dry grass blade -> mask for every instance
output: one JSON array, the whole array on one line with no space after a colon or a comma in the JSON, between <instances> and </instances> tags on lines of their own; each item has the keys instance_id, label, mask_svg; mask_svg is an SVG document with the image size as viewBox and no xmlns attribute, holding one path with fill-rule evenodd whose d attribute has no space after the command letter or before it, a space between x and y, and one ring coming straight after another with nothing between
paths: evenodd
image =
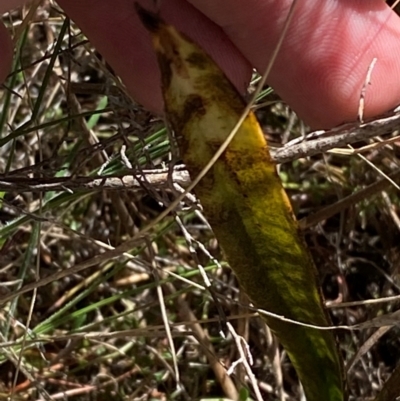
<instances>
[{"instance_id":1,"label":"dry grass blade","mask_svg":"<svg viewBox=\"0 0 400 401\"><path fill-rule=\"evenodd\" d=\"M352 357L348 363L347 362L346 369L348 375L363 355L367 353L375 344L377 344L378 340L388 332L393 326L382 326L367 339L358 350L356 354Z\"/></svg>"},{"instance_id":2,"label":"dry grass blade","mask_svg":"<svg viewBox=\"0 0 400 401\"><path fill-rule=\"evenodd\" d=\"M394 400L398 399L400 392L400 365L395 368L395 369L388 380L385 383L382 388L378 395L373 401L385 401Z\"/></svg>"}]
</instances>

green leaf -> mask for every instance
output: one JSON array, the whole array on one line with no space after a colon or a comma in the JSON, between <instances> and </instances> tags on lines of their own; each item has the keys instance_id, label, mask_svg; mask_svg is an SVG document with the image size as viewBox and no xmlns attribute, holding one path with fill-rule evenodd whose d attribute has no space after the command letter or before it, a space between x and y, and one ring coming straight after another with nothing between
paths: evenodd
<instances>
[{"instance_id":1,"label":"green leaf","mask_svg":"<svg viewBox=\"0 0 400 401\"><path fill-rule=\"evenodd\" d=\"M205 214L224 252L242 287L256 307L275 315L261 314L285 348L300 378L308 401L344 401L343 369L334 335L331 331L308 327L286 321L276 315L310 325L327 326L331 324L323 305L317 279L316 269L309 251L300 233L288 199L270 156L266 141L254 114L250 113L244 120L228 147L202 180L196 185L195 191L203 206ZM182 157L193 180L205 168L239 121L245 108L245 102L219 68L203 50L171 26L167 25L156 15L139 8L139 14L144 24L151 34L161 71L166 115L175 134Z\"/></svg>"}]
</instances>

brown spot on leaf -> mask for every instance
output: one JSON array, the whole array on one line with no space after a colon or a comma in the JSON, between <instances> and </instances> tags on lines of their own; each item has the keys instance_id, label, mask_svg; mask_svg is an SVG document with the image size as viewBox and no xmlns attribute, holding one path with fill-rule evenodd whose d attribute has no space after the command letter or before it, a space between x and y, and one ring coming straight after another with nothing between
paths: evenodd
<instances>
[{"instance_id":1,"label":"brown spot on leaf","mask_svg":"<svg viewBox=\"0 0 400 401\"><path fill-rule=\"evenodd\" d=\"M187 98L184 103L183 108L183 112L181 118L181 122L183 126L187 124L193 117L200 117L206 114L206 109L203 98L200 96L195 94L187 95Z\"/></svg>"},{"instance_id":2,"label":"brown spot on leaf","mask_svg":"<svg viewBox=\"0 0 400 401\"><path fill-rule=\"evenodd\" d=\"M166 113L168 117L169 122L174 131L176 139L179 145L181 151L184 155L188 149L189 143L189 138L185 134L185 128L190 121L195 118L199 118L203 116L206 112L206 108L202 97L198 95L192 94L193 95L188 95L184 103L180 112L173 106L173 102L166 101Z\"/></svg>"},{"instance_id":3,"label":"brown spot on leaf","mask_svg":"<svg viewBox=\"0 0 400 401\"><path fill-rule=\"evenodd\" d=\"M208 57L204 54L203 54L196 52L192 52L186 59L187 62L193 66L199 68L197 69L206 70L210 65L210 61Z\"/></svg>"},{"instance_id":4,"label":"brown spot on leaf","mask_svg":"<svg viewBox=\"0 0 400 401\"><path fill-rule=\"evenodd\" d=\"M161 76L162 84L164 91L168 89L171 83L172 77L172 73L171 60L167 57L161 52L157 52L157 56L161 72Z\"/></svg>"}]
</instances>

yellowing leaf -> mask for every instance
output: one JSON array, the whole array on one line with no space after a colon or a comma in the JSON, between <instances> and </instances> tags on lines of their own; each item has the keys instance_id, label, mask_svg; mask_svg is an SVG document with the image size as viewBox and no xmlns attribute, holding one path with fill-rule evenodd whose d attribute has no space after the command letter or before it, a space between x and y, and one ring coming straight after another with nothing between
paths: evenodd
<instances>
[{"instance_id":1,"label":"yellowing leaf","mask_svg":"<svg viewBox=\"0 0 400 401\"><path fill-rule=\"evenodd\" d=\"M301 322L321 326L329 325L317 284L316 269L293 216L290 204L270 157L266 141L254 114L250 112L227 149L196 187L195 192L203 205L204 211L226 256L242 287L256 307ZM162 85L166 115L175 133L182 157L192 177L196 177L207 164L237 123L245 107L244 101L213 60L197 45L180 33L173 27L166 24L157 16L138 7L138 12L144 24L150 32L162 74ZM291 324L275 318L263 316L287 351L302 383L308 401L340 401L344 399L342 363L338 353L333 333Z\"/></svg>"}]
</instances>

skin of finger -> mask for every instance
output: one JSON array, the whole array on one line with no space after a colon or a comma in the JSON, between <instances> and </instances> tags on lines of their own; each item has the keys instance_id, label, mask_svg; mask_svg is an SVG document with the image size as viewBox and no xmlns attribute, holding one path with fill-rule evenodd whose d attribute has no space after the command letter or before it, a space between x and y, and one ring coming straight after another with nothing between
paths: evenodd
<instances>
[{"instance_id":1,"label":"skin of finger","mask_svg":"<svg viewBox=\"0 0 400 401\"><path fill-rule=\"evenodd\" d=\"M0 23L0 79L0 83L4 81L9 73L11 68L12 59L13 51L13 47L12 42L10 36L7 31L3 24Z\"/></svg>"},{"instance_id":2,"label":"skin of finger","mask_svg":"<svg viewBox=\"0 0 400 401\"><path fill-rule=\"evenodd\" d=\"M6 12L14 9L22 5L27 2L24 0L1 0L0 3L0 14L2 14Z\"/></svg>"},{"instance_id":3,"label":"skin of finger","mask_svg":"<svg viewBox=\"0 0 400 401\"><path fill-rule=\"evenodd\" d=\"M11 38L4 25L0 21L0 83L4 81L10 72L12 61L13 51L13 47L12 43ZM18 7L26 2L22 0L0 0L0 15L8 11Z\"/></svg>"},{"instance_id":4,"label":"skin of finger","mask_svg":"<svg viewBox=\"0 0 400 401\"><path fill-rule=\"evenodd\" d=\"M160 86L160 76L149 34L144 28L137 17L132 0L97 1L99 0L60 0L59 4L76 23L122 79L132 96L147 108L158 113L162 113L162 104ZM213 57L222 68L227 71L228 76L243 94L251 76L252 69L249 63L236 48L220 28L192 6L184 0L170 0L161 3L161 14L163 18L175 25L193 39L200 43ZM152 7L153 1L142 1L143 5L148 8Z\"/></svg>"},{"instance_id":5,"label":"skin of finger","mask_svg":"<svg viewBox=\"0 0 400 401\"><path fill-rule=\"evenodd\" d=\"M377 59L366 94L365 117L381 114L400 103L400 82L398 78L400 70L400 19L382 0L297 0L295 12L289 30L268 81L274 88L308 124L315 128L327 128L346 121L356 120L360 94L366 78L368 69L373 59ZM260 71L264 70L276 45L292 0L221 0L217 2L213 0L189 0L192 4L223 28L230 38L254 66Z\"/></svg>"}]
</instances>

